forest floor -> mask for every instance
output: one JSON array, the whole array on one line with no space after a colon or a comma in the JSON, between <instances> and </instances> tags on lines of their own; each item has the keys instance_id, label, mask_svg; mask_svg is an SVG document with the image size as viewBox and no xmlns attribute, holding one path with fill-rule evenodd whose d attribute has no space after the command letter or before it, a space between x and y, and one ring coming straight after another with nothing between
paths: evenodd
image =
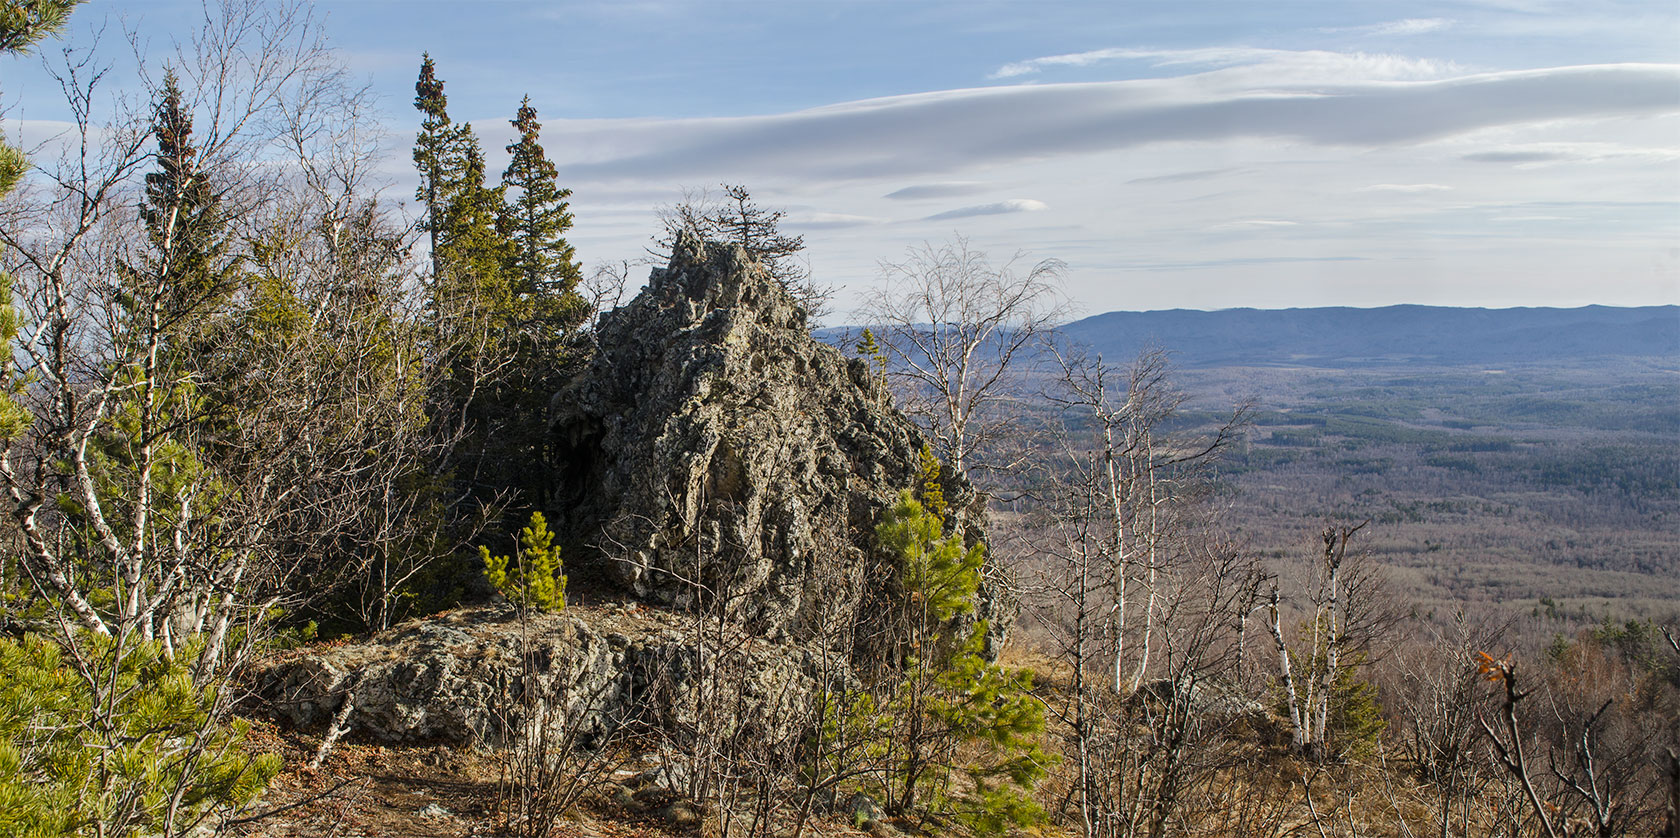
<instances>
[{"instance_id":1,"label":"forest floor","mask_svg":"<svg viewBox=\"0 0 1680 838\"><path fill-rule=\"evenodd\" d=\"M255 719L247 741L252 751L281 754L285 767L247 817L255 819L234 825L227 833L248 838L459 838L513 835L500 812L504 801L503 760L496 751L441 745L383 745L345 739L334 746L316 772L306 768L320 742L317 735L291 730ZM590 795L560 822L550 838L666 838L712 834L704 825L684 828L670 824L655 813L635 811L600 794ZM830 819L809 824L805 834L814 838L860 838L869 834Z\"/></svg>"},{"instance_id":2,"label":"forest floor","mask_svg":"<svg viewBox=\"0 0 1680 838\"><path fill-rule=\"evenodd\" d=\"M347 741L338 743L315 772L306 768L318 744L318 737L255 721L249 739L252 750L281 754L285 767L256 807L256 814L273 813L239 826L233 834L271 838L388 836L392 838L489 835L499 795L499 772L484 755L444 746L389 747Z\"/></svg>"}]
</instances>

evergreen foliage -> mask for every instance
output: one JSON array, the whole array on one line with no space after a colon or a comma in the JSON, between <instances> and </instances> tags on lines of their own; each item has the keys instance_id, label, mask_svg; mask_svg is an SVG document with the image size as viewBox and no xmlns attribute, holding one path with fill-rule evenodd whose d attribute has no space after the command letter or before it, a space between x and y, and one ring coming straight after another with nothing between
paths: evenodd
<instances>
[{"instance_id":1,"label":"evergreen foliage","mask_svg":"<svg viewBox=\"0 0 1680 838\"><path fill-rule=\"evenodd\" d=\"M459 127L453 126L447 112L447 101L442 81L436 78L434 63L428 54L424 54L416 88L415 107L423 113L422 126L413 151L413 160L422 177L415 196L426 212L420 226L428 232L434 277L443 274L439 241L449 186L459 175L448 168L455 163L454 149L459 143Z\"/></svg>"},{"instance_id":2,"label":"evergreen foliage","mask_svg":"<svg viewBox=\"0 0 1680 838\"><path fill-rule=\"evenodd\" d=\"M791 289L808 278L808 272L793 259L804 247L803 236L789 236L781 232L780 223L786 213L780 210L767 210L757 205L744 185L735 184L723 186L726 200L720 209L711 215L712 224L725 240L742 248L769 271L774 278Z\"/></svg>"},{"instance_id":3,"label":"evergreen foliage","mask_svg":"<svg viewBox=\"0 0 1680 838\"><path fill-rule=\"evenodd\" d=\"M28 165L26 156L19 150L0 142L0 196L3 196L13 190L27 170ZM0 134L0 141L5 138Z\"/></svg>"},{"instance_id":4,"label":"evergreen foliage","mask_svg":"<svg viewBox=\"0 0 1680 838\"><path fill-rule=\"evenodd\" d=\"M519 139L506 147L512 158L502 177L502 189L511 200L504 207L497 224L498 231L511 242L513 255L510 265L519 294L528 295L537 303L532 319L557 331L577 328L588 308L576 289L582 277L574 249L563 236L573 223L566 201L572 192L557 185L557 168L546 157L539 139L541 125L527 95L511 124L519 133Z\"/></svg>"},{"instance_id":5,"label":"evergreen foliage","mask_svg":"<svg viewBox=\"0 0 1680 838\"><path fill-rule=\"evenodd\" d=\"M32 421L31 413L19 401L28 383L27 378L17 373L15 358L11 352L0 353L0 443L8 443L20 436ZM21 318L13 303L13 276L0 269L0 341L4 341L6 346L13 346L22 324ZM16 177L7 178L11 171L8 167L15 163L17 172L21 173L24 166L22 154L0 142L0 198L16 183Z\"/></svg>"},{"instance_id":6,"label":"evergreen foliage","mask_svg":"<svg viewBox=\"0 0 1680 838\"><path fill-rule=\"evenodd\" d=\"M561 573L560 549L552 543L553 537L541 512L532 512L529 525L521 532L519 548L513 556L493 556L487 547L480 546L479 551L486 577L493 587L519 607L551 612L564 610L567 577Z\"/></svg>"},{"instance_id":7,"label":"evergreen foliage","mask_svg":"<svg viewBox=\"0 0 1680 838\"><path fill-rule=\"evenodd\" d=\"M145 200L139 212L155 254L150 269L174 280L166 291L175 296L164 308L188 313L199 304L227 293L238 265L228 258L229 243L222 211L222 196L214 189L192 140L192 115L184 103L176 74L169 70L153 116L152 131L158 147L155 157L158 170L145 176Z\"/></svg>"},{"instance_id":8,"label":"evergreen foliage","mask_svg":"<svg viewBox=\"0 0 1680 838\"><path fill-rule=\"evenodd\" d=\"M936 729L954 743L953 764L967 775L974 788L953 794L946 778L930 776L930 802L937 808L947 808L978 835L1001 835L1042 820L1044 813L1028 794L1055 760L1038 743L1045 726L1043 708L1032 695L1032 679L1029 670L1009 670L984 658L986 624L982 620L964 643L941 666L935 677L936 688L929 697L927 712L937 723Z\"/></svg>"},{"instance_id":9,"label":"evergreen foliage","mask_svg":"<svg viewBox=\"0 0 1680 838\"><path fill-rule=\"evenodd\" d=\"M700 238L739 246L775 280L790 293L809 315L820 317L833 292L813 282L807 269L797 257L804 248L803 237L783 234L779 226L786 212L766 209L756 204L746 186L724 184L724 201L715 201L706 193L665 211L665 234L656 243L662 252L669 254L679 231L687 230Z\"/></svg>"},{"instance_id":10,"label":"evergreen foliage","mask_svg":"<svg viewBox=\"0 0 1680 838\"><path fill-rule=\"evenodd\" d=\"M63 27L73 9L81 0L27 0L23 2L0 3L0 54L27 52L33 43ZM28 411L16 401L26 383L15 375L15 359L9 351L0 360L0 442L9 441L21 434L29 421ZM29 167L23 151L6 144L4 135L0 133L0 199L15 188ZM13 304L13 277L0 269L0 339L10 347L22 324Z\"/></svg>"},{"instance_id":11,"label":"evergreen foliage","mask_svg":"<svg viewBox=\"0 0 1680 838\"><path fill-rule=\"evenodd\" d=\"M423 227L430 235L434 283L440 304L456 301L465 304L465 313L482 316L509 306L511 291L503 272L514 259L513 249L495 227L502 210L502 189L487 187L485 162L479 142L469 123L454 123L448 116L444 82L436 77L434 61L425 55L417 83L415 106L424 116L412 156L422 178L416 194L424 207Z\"/></svg>"},{"instance_id":12,"label":"evergreen foliage","mask_svg":"<svg viewBox=\"0 0 1680 838\"><path fill-rule=\"evenodd\" d=\"M871 329L865 327L856 346L856 354L867 361L877 377L884 379L886 371L887 360L886 353Z\"/></svg>"},{"instance_id":13,"label":"evergreen foliage","mask_svg":"<svg viewBox=\"0 0 1680 838\"><path fill-rule=\"evenodd\" d=\"M452 470L467 505L481 508L541 506L548 488L535 464L543 460L546 442L542 429L549 395L558 388L570 336L587 318L588 306L576 290L580 275L574 252L562 235L572 222L564 199L571 193L555 184L556 171L541 149L535 109L526 102L513 122L521 137L507 148L514 156L500 186L487 186L484 157L470 125L450 121L443 84L429 56L423 58L415 103L424 116L413 157L423 179L417 195L426 207L422 226L431 234L433 268L430 289L437 345L452 373L437 401L442 415L463 429Z\"/></svg>"},{"instance_id":14,"label":"evergreen foliage","mask_svg":"<svg viewBox=\"0 0 1680 838\"><path fill-rule=\"evenodd\" d=\"M231 254L231 237L219 194L192 138L193 124L190 108L183 102L176 73L168 70L152 116L151 133L157 145L156 170L145 175L144 200L137 211L146 231L147 250L134 263L117 263L117 303L125 313L129 351L149 355L154 348L160 350L153 378L180 377L203 365L209 333L219 326L216 309L233 294L241 279L240 259Z\"/></svg>"},{"instance_id":15,"label":"evergreen foliage","mask_svg":"<svg viewBox=\"0 0 1680 838\"><path fill-rule=\"evenodd\" d=\"M940 479L942 470L942 465L928 443L924 443L919 453L920 493L920 502L929 513L943 522L947 506Z\"/></svg>"},{"instance_id":16,"label":"evergreen foliage","mask_svg":"<svg viewBox=\"0 0 1680 838\"><path fill-rule=\"evenodd\" d=\"M877 541L899 561L900 579L907 600L906 650L902 675L883 702L859 703L860 712L878 711L890 721L874 723L877 729L891 731L884 746L889 808L904 813L923 807L955 818L979 835L1000 835L1041 820L1044 815L1028 794L1053 760L1037 743L1044 728L1043 709L1031 695L1031 676L1024 670L1010 670L986 659L984 652L987 623L978 620L963 636L951 637L956 617L972 612L985 554L983 544L964 548L960 535L944 535L944 518L905 492L876 529ZM959 773L968 777L967 785L952 782ZM851 727L868 727L868 721L856 720Z\"/></svg>"},{"instance_id":17,"label":"evergreen foliage","mask_svg":"<svg viewBox=\"0 0 1680 838\"><path fill-rule=\"evenodd\" d=\"M1362 675L1361 670L1368 660L1364 654L1360 654L1337 674L1331 698L1332 703L1328 727L1330 738L1329 744L1339 756L1349 759L1361 759L1369 757L1377 752L1382 735L1387 726L1378 697L1376 685Z\"/></svg>"},{"instance_id":18,"label":"evergreen foliage","mask_svg":"<svg viewBox=\"0 0 1680 838\"><path fill-rule=\"evenodd\" d=\"M912 647L937 638L940 628L949 620L973 610L973 597L978 586L985 553L983 544L965 548L960 537L944 535L944 518L905 492L876 529L877 542L898 560L901 585L911 605L910 632Z\"/></svg>"},{"instance_id":19,"label":"evergreen foliage","mask_svg":"<svg viewBox=\"0 0 1680 838\"><path fill-rule=\"evenodd\" d=\"M73 9L82 0L9 0L0 4L0 53L15 52L25 52L37 40L62 28ZM8 190L0 182L0 196Z\"/></svg>"},{"instance_id":20,"label":"evergreen foliage","mask_svg":"<svg viewBox=\"0 0 1680 838\"><path fill-rule=\"evenodd\" d=\"M241 721L222 723L215 718L216 687L196 685L182 655L170 660L154 643L122 648L109 638L82 638L76 662L66 659L58 645L39 635L26 633L21 640L0 637L0 834L24 836L179 834L202 822L208 813L249 803L280 770L277 755L248 756L241 745L248 726Z\"/></svg>"},{"instance_id":21,"label":"evergreen foliage","mask_svg":"<svg viewBox=\"0 0 1680 838\"><path fill-rule=\"evenodd\" d=\"M1387 724L1378 700L1377 687L1362 674L1370 658L1365 652L1344 653L1334 673L1326 673L1329 658L1325 647L1330 640L1326 631L1327 618L1320 618L1313 633L1314 623L1308 620L1299 634L1303 637L1317 637L1318 648L1307 654L1297 654L1295 659L1306 664L1293 680L1298 702L1305 706L1310 685L1323 683L1329 674L1328 708L1322 740L1315 751L1324 757L1343 760L1367 757L1375 753ZM1284 698L1279 698L1279 714L1285 717Z\"/></svg>"}]
</instances>

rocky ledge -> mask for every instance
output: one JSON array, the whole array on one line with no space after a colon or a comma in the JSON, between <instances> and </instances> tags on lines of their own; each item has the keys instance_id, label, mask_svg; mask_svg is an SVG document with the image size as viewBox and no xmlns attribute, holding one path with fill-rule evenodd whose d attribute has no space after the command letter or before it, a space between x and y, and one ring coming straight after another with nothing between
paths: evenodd
<instances>
[{"instance_id":1,"label":"rocky ledge","mask_svg":"<svg viewBox=\"0 0 1680 838\"><path fill-rule=\"evenodd\" d=\"M804 649L698 625L692 617L628 604L568 608L564 613L520 616L510 607L476 607L407 623L365 641L281 655L254 667L254 691L273 715L295 727L319 729L327 725L349 699L346 727L379 741L504 745L529 733L574 737L586 747L613 731L629 729L692 730L705 723L771 743L787 743L800 734L793 722L813 694L816 659ZM714 690L729 691L725 697L706 694Z\"/></svg>"}]
</instances>

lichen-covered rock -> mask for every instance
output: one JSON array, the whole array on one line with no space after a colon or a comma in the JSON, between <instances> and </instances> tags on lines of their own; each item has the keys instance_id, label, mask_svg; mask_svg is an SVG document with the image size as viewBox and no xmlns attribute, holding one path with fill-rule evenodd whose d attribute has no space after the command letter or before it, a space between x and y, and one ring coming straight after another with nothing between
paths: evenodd
<instances>
[{"instance_id":1,"label":"lichen-covered rock","mask_svg":"<svg viewBox=\"0 0 1680 838\"><path fill-rule=\"evenodd\" d=\"M875 555L872 527L901 491L916 485L922 434L890 401L883 382L865 364L810 336L804 312L786 291L740 250L681 236L668 268L654 271L646 289L633 302L602 317L597 329L598 350L580 379L556 396L551 413L559 527L575 548L568 562L591 553L609 578L644 600L686 609L711 598L721 603L728 618L763 637L802 639L854 625L863 601L889 601L893 569ZM947 471L943 491L954 507L965 510L965 538L979 539L981 515L968 482Z\"/></svg>"},{"instance_id":2,"label":"lichen-covered rock","mask_svg":"<svg viewBox=\"0 0 1680 838\"><path fill-rule=\"evenodd\" d=\"M797 720L813 695L812 658L801 649L754 638L728 636L721 645L685 615L621 605L570 609L559 615L530 615L522 622L510 607L476 608L406 624L362 642L282 657L256 667L252 684L270 712L295 726L312 729L327 724L348 694L353 700L348 725L359 734L387 742L507 743L528 735L575 736L586 747L616 729L692 730L712 723L773 743L793 742L801 733ZM715 697L706 691L720 689L729 694Z\"/></svg>"}]
</instances>

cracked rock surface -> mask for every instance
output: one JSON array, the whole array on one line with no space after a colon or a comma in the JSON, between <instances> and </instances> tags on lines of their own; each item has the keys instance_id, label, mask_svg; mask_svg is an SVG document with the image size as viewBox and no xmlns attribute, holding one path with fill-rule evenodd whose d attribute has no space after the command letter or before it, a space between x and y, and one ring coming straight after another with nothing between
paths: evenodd
<instances>
[{"instance_id":1,"label":"cracked rock surface","mask_svg":"<svg viewBox=\"0 0 1680 838\"><path fill-rule=\"evenodd\" d=\"M256 667L253 687L273 714L300 729L326 726L347 695L353 697L349 726L365 736L384 742L439 741L466 744L505 744L531 734L576 735L586 746L610 731L626 728L680 730L715 723L777 744L798 736L790 722L811 698L813 661L800 649L739 635L717 642L685 615L621 604L568 609L564 614L519 616L506 606L467 609L404 624L361 642L281 656ZM728 718L695 715L729 707ZM706 690L725 690L728 696L706 696ZM722 666L728 677L711 678Z\"/></svg>"},{"instance_id":2,"label":"cracked rock surface","mask_svg":"<svg viewBox=\"0 0 1680 838\"><path fill-rule=\"evenodd\" d=\"M890 401L884 382L862 362L810 336L804 312L787 292L739 249L680 236L669 267L654 271L646 289L632 302L603 316L597 329L599 349L585 372L553 401L551 425L562 530L571 541L590 547L608 576L641 600L689 610L708 597L720 598L730 618L761 637L803 639L834 625L853 625L868 602L891 596L893 568L874 552L873 526L901 491L915 486L923 435ZM977 523L983 517L968 482L947 471L942 480L948 501ZM982 537L976 523L964 533L970 541Z\"/></svg>"}]
</instances>

